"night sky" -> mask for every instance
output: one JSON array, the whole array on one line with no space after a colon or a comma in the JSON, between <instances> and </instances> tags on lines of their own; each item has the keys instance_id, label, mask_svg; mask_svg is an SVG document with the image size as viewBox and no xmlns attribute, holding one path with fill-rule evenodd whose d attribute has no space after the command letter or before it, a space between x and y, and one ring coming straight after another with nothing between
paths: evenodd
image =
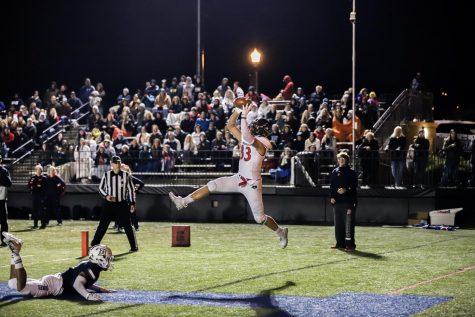
<instances>
[{"instance_id":1,"label":"night sky","mask_svg":"<svg viewBox=\"0 0 475 317\"><path fill-rule=\"evenodd\" d=\"M0 53L0 100L8 101L15 91L27 98L37 88L42 94L52 79L78 90L86 76L103 83L109 96L116 97L125 85L132 89L143 88L144 81L151 78L159 79L195 73L196 23L196 0L166 1L155 0L73 1L17 1L0 2L0 38L2 42ZM260 73L260 91L274 96L281 87L283 75L288 74L309 93L317 83L324 85L327 92L340 94L351 85L351 25L348 20L352 2L348 0L202 0L202 45L206 52L205 80L208 87L215 88L224 75L247 86L251 69L248 54L255 46L264 53ZM366 87L381 93L397 93L407 86L416 71L422 71L428 87L439 96L442 90L449 92L449 98L436 98L438 117L446 117L458 104L463 112L474 105L469 86L473 80L469 76L475 49L468 49L468 43L474 36L469 30L469 16L473 11L473 5L464 4L470 1L358 0L357 5L357 88Z\"/></svg>"}]
</instances>

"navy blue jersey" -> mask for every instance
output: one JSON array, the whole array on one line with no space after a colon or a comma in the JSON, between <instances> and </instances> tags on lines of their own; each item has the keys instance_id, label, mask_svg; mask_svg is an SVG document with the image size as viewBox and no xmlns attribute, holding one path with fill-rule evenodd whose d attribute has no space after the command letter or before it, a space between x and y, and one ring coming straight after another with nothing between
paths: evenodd
<instances>
[{"instance_id":1,"label":"navy blue jersey","mask_svg":"<svg viewBox=\"0 0 475 317\"><path fill-rule=\"evenodd\" d=\"M70 268L62 274L63 282L64 293L75 292L75 290L73 287L74 282L78 276L78 275L82 275L87 281L85 285L86 289L90 287L98 280L100 273L103 269L96 264L89 261L82 261L76 266Z\"/></svg>"}]
</instances>

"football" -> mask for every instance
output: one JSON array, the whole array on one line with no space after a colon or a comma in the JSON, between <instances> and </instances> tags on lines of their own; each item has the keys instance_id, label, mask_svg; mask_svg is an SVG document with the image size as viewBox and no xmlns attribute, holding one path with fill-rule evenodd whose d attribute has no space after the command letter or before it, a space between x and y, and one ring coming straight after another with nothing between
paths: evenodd
<instances>
[{"instance_id":1,"label":"football","mask_svg":"<svg viewBox=\"0 0 475 317\"><path fill-rule=\"evenodd\" d=\"M233 103L235 107L242 108L243 106L247 104L251 104L253 102L249 99L247 99L242 97L240 98L236 98Z\"/></svg>"}]
</instances>

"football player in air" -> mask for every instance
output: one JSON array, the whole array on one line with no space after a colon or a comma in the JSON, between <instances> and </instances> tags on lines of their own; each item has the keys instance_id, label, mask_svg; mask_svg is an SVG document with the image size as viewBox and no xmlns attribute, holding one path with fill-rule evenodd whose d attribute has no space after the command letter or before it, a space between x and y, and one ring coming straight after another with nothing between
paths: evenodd
<instances>
[{"instance_id":1,"label":"football player in air","mask_svg":"<svg viewBox=\"0 0 475 317\"><path fill-rule=\"evenodd\" d=\"M240 143L240 157L238 173L232 176L218 178L207 183L207 185L202 187L185 197L177 196L170 192L169 197L175 205L178 210L185 208L190 204L207 196L211 193L225 193L238 192L243 194L249 204L256 222L262 224L275 231L280 240L280 247L285 248L288 242L288 228L280 227L272 217L264 213L264 208L262 196L262 190L261 167L266 154L267 150L271 149L271 144L267 137L270 133L270 123L265 119L258 119L253 121L249 126L246 118L252 107L249 103L242 106L242 110L237 107L234 108L232 113L226 126L229 131ZM238 129L236 122L241 112L241 129Z\"/></svg>"},{"instance_id":2,"label":"football player in air","mask_svg":"<svg viewBox=\"0 0 475 317\"><path fill-rule=\"evenodd\" d=\"M10 278L8 282L8 286L24 295L29 295L35 297L58 296L64 294L79 294L87 300L92 301L100 301L101 297L97 294L114 292L94 284L98 279L101 272L112 268L113 255L111 249L104 245L97 245L92 247L89 252L89 259L84 261L62 273L43 276L40 280L27 278L27 274L22 262L20 254L21 248L23 244L22 240L7 232L3 232L4 239L11 251L11 255Z\"/></svg>"}]
</instances>

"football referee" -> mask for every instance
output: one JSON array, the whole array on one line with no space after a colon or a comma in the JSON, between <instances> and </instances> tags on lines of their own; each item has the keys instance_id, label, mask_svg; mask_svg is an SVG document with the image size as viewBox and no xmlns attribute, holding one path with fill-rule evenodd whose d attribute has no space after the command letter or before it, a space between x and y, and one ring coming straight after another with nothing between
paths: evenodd
<instances>
[{"instance_id":1,"label":"football referee","mask_svg":"<svg viewBox=\"0 0 475 317\"><path fill-rule=\"evenodd\" d=\"M105 173L101 180L99 187L99 191L104 199L104 203L99 224L91 244L91 246L98 245L104 236L111 221L117 219L120 226L124 228L131 247L130 252L138 251L138 248L134 231L131 224L131 215L135 210L135 191L133 182L130 174L121 169L121 160L119 156L112 156L112 170Z\"/></svg>"}]
</instances>

